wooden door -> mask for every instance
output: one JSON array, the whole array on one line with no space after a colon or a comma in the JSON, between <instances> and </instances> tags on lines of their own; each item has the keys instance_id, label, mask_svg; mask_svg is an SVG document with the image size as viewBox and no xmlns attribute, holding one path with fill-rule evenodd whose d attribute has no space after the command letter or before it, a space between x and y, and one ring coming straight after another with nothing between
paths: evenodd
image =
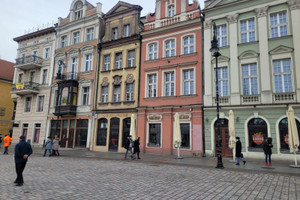
<instances>
[{"instance_id":1,"label":"wooden door","mask_svg":"<svg viewBox=\"0 0 300 200\"><path fill-rule=\"evenodd\" d=\"M233 150L229 148L229 136L228 121L227 119L223 119L220 126L220 130L222 142L222 156L225 157L231 157L233 156L232 151ZM218 128L217 127L217 123L215 123L215 148L217 143L217 132ZM217 149L216 147L215 149L215 155L217 155Z\"/></svg>"}]
</instances>

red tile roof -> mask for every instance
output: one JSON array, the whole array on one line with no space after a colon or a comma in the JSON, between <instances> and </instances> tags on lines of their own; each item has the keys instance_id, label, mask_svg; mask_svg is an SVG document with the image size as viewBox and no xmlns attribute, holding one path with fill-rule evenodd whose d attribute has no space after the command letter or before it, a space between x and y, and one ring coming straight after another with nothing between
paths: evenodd
<instances>
[{"instance_id":1,"label":"red tile roof","mask_svg":"<svg viewBox=\"0 0 300 200\"><path fill-rule=\"evenodd\" d=\"M14 73L14 67L15 63L14 63L0 59L0 79L4 79L5 80L13 82L11 81L13 81Z\"/></svg>"}]
</instances>

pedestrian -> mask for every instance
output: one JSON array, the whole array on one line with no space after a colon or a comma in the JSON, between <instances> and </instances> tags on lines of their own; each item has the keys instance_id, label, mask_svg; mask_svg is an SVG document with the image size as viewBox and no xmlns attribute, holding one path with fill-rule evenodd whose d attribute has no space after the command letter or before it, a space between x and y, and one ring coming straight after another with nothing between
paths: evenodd
<instances>
[{"instance_id":1,"label":"pedestrian","mask_svg":"<svg viewBox=\"0 0 300 200\"><path fill-rule=\"evenodd\" d=\"M272 139L273 138L269 137L264 141L263 148L265 155L265 160L266 166L272 166L271 162L272 146L273 148ZM268 159L269 157L269 161L268 163Z\"/></svg>"},{"instance_id":2,"label":"pedestrian","mask_svg":"<svg viewBox=\"0 0 300 200\"><path fill-rule=\"evenodd\" d=\"M134 156L137 152L137 158L140 159L141 159L140 156L140 146L139 148L140 142L140 137L138 137L134 142Z\"/></svg>"},{"instance_id":3,"label":"pedestrian","mask_svg":"<svg viewBox=\"0 0 300 200\"><path fill-rule=\"evenodd\" d=\"M0 148L1 150L2 140L2 135L0 135Z\"/></svg>"},{"instance_id":4,"label":"pedestrian","mask_svg":"<svg viewBox=\"0 0 300 200\"><path fill-rule=\"evenodd\" d=\"M14 154L15 165L17 177L15 181L13 182L17 185L15 186L22 186L24 182L23 177L23 172L25 168L28 158L32 153L32 149L30 144L26 142L25 141L25 136L20 136L20 141L15 147L15 156Z\"/></svg>"},{"instance_id":5,"label":"pedestrian","mask_svg":"<svg viewBox=\"0 0 300 200\"><path fill-rule=\"evenodd\" d=\"M242 151L242 145L240 141L240 138L238 137L236 137L236 153L237 161L236 165L240 165L239 162L240 160L243 161L243 162L245 166L246 162L243 157L243 154L241 153Z\"/></svg>"},{"instance_id":6,"label":"pedestrian","mask_svg":"<svg viewBox=\"0 0 300 200\"><path fill-rule=\"evenodd\" d=\"M49 152L49 157L51 157L51 151L52 147L51 149L52 145L52 143L50 135L46 141L45 142L45 146L44 144L45 148L43 157L45 157L47 153L47 149Z\"/></svg>"},{"instance_id":7,"label":"pedestrian","mask_svg":"<svg viewBox=\"0 0 300 200\"><path fill-rule=\"evenodd\" d=\"M55 156L57 155L58 157L60 155L58 150L59 148L59 144L60 142L58 137L55 137L55 138L52 145L52 155Z\"/></svg>"},{"instance_id":8,"label":"pedestrian","mask_svg":"<svg viewBox=\"0 0 300 200\"><path fill-rule=\"evenodd\" d=\"M5 150L3 154L8 154L8 148L10 145L13 139L8 135L5 136L3 142L4 140L4 146Z\"/></svg>"},{"instance_id":9,"label":"pedestrian","mask_svg":"<svg viewBox=\"0 0 300 200\"><path fill-rule=\"evenodd\" d=\"M127 158L128 150L131 154L131 159L135 159L135 157L132 151L133 143L132 137L130 134L127 138L127 142L126 140L124 147L126 150L125 156L125 160L127 160Z\"/></svg>"}]
</instances>

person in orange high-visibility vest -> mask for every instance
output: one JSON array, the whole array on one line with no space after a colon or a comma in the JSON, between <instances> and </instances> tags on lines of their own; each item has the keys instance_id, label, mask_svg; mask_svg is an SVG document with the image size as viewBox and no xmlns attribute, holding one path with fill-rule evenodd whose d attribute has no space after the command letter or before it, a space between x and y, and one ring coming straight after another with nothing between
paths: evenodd
<instances>
[{"instance_id":1,"label":"person in orange high-visibility vest","mask_svg":"<svg viewBox=\"0 0 300 200\"><path fill-rule=\"evenodd\" d=\"M3 140L4 142L4 144L5 150L3 154L8 154L8 148L10 145L13 139L8 135L6 135Z\"/></svg>"}]
</instances>

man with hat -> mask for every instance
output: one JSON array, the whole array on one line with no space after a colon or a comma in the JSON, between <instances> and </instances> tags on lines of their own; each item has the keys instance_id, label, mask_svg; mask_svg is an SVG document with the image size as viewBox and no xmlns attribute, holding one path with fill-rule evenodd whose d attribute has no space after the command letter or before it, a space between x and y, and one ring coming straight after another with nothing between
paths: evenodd
<instances>
[{"instance_id":1,"label":"man with hat","mask_svg":"<svg viewBox=\"0 0 300 200\"><path fill-rule=\"evenodd\" d=\"M15 157L14 155L15 160L15 164L17 177L15 181L13 182L17 185L15 186L22 186L24 182L23 180L23 176L22 174L25 168L28 158L32 153L32 149L30 144L26 142L25 141L25 136L20 136L20 141L15 147Z\"/></svg>"}]
</instances>

